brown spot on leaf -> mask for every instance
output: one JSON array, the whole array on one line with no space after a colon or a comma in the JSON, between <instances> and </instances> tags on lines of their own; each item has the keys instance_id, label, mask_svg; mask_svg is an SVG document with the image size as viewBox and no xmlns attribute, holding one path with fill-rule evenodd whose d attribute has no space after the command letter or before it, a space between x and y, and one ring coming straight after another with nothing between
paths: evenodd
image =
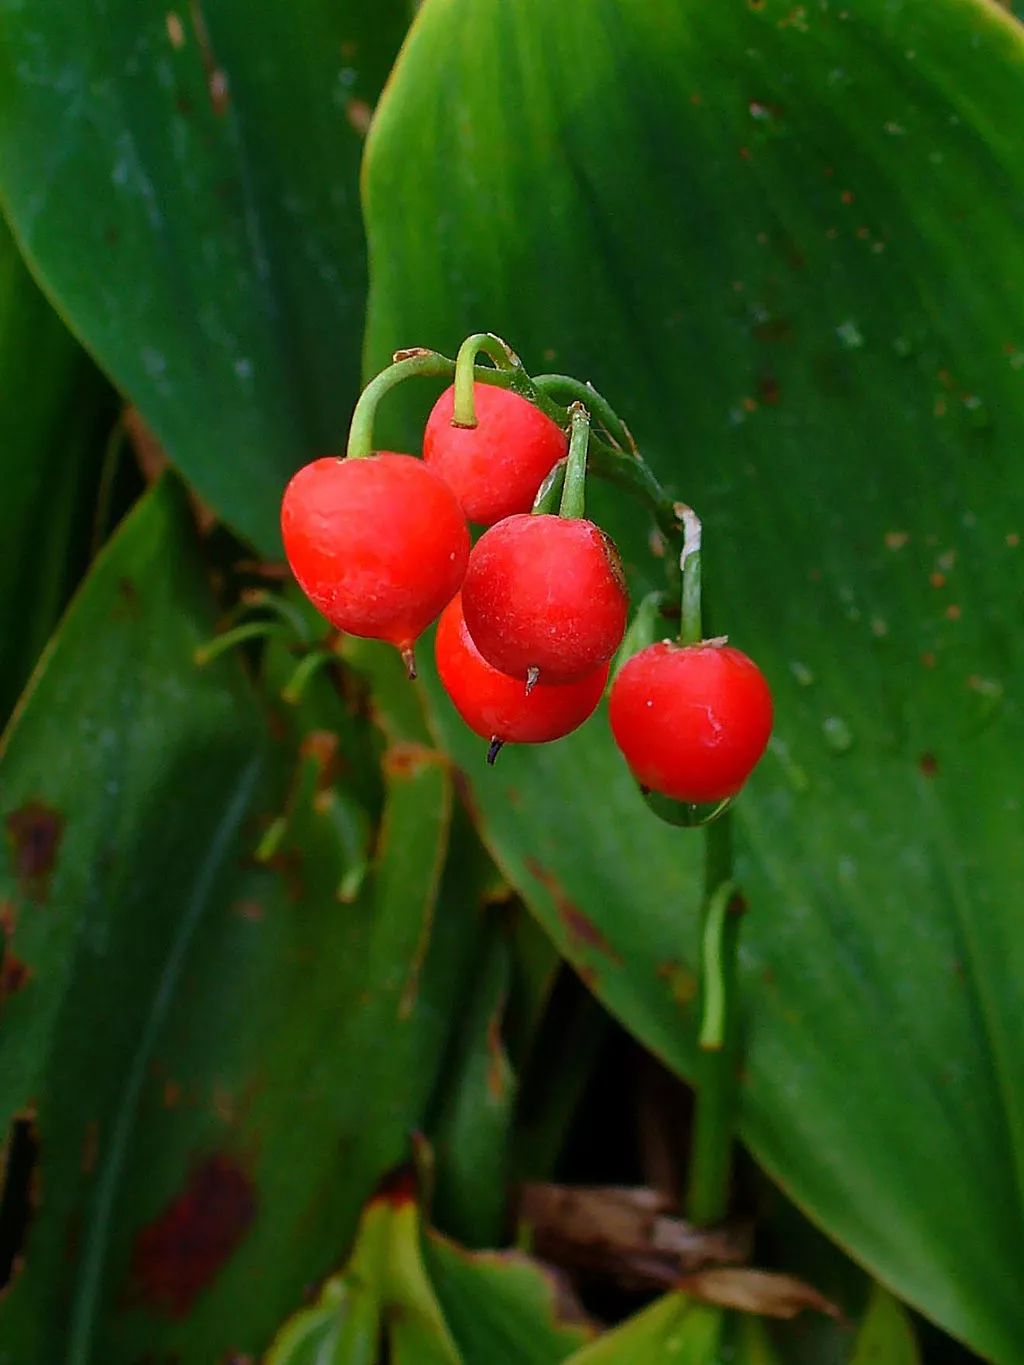
<instances>
[{"instance_id":1,"label":"brown spot on leaf","mask_svg":"<svg viewBox=\"0 0 1024 1365\"><path fill-rule=\"evenodd\" d=\"M214 1279L228 1259L236 1251L252 1223L256 1213L256 1196L251 1180L232 1158L217 1152L193 1169L184 1190L173 1199L155 1220L141 1229L135 1238L130 1269L132 1301L172 1317L184 1317L196 1298Z\"/></svg>"},{"instance_id":2,"label":"brown spot on leaf","mask_svg":"<svg viewBox=\"0 0 1024 1365\"><path fill-rule=\"evenodd\" d=\"M339 775L341 767L338 738L333 732L320 730L308 732L303 740L300 749L300 757L311 761L317 769L316 786L318 792L333 786Z\"/></svg>"},{"instance_id":3,"label":"brown spot on leaf","mask_svg":"<svg viewBox=\"0 0 1024 1365\"><path fill-rule=\"evenodd\" d=\"M23 988L31 974L31 970L25 962L15 954L11 946L16 920L14 907L8 900L0 904L0 1003Z\"/></svg>"},{"instance_id":4,"label":"brown spot on leaf","mask_svg":"<svg viewBox=\"0 0 1024 1365\"><path fill-rule=\"evenodd\" d=\"M693 971L679 960L671 960L661 964L656 975L667 983L674 1002L681 1007L687 1006L696 997L698 989L697 979Z\"/></svg>"},{"instance_id":5,"label":"brown spot on leaf","mask_svg":"<svg viewBox=\"0 0 1024 1365\"><path fill-rule=\"evenodd\" d=\"M7 832L13 855L14 871L23 893L29 898L38 902L45 901L55 864L64 827L63 817L56 811L40 802L33 801L6 816Z\"/></svg>"},{"instance_id":6,"label":"brown spot on leaf","mask_svg":"<svg viewBox=\"0 0 1024 1365\"><path fill-rule=\"evenodd\" d=\"M415 778L425 766L444 763L444 757L439 751L415 742L400 742L390 746L383 755L382 764L385 775L394 778Z\"/></svg>"},{"instance_id":7,"label":"brown spot on leaf","mask_svg":"<svg viewBox=\"0 0 1024 1365\"><path fill-rule=\"evenodd\" d=\"M169 40L173 48L177 50L181 48L185 41L185 36L183 26L179 16L173 11L168 11L165 17L165 24Z\"/></svg>"},{"instance_id":8,"label":"brown spot on leaf","mask_svg":"<svg viewBox=\"0 0 1024 1365\"><path fill-rule=\"evenodd\" d=\"M571 939L596 950L618 965L622 963L621 955L615 950L601 930L577 907L568 902L561 902L558 907L560 915Z\"/></svg>"},{"instance_id":9,"label":"brown spot on leaf","mask_svg":"<svg viewBox=\"0 0 1024 1365\"><path fill-rule=\"evenodd\" d=\"M572 944L577 947L584 945L601 953L618 966L622 964L622 957L612 946L605 935L586 915L582 910L571 901L553 873L538 863L536 859L529 857L525 861L525 866L532 876L544 886L552 898Z\"/></svg>"},{"instance_id":10,"label":"brown spot on leaf","mask_svg":"<svg viewBox=\"0 0 1024 1365\"><path fill-rule=\"evenodd\" d=\"M189 10L193 28L199 47L212 109L216 116L221 116L226 112L229 101L228 83L226 73L218 66L199 0L190 0Z\"/></svg>"},{"instance_id":11,"label":"brown spot on leaf","mask_svg":"<svg viewBox=\"0 0 1024 1365\"><path fill-rule=\"evenodd\" d=\"M245 920L252 922L260 922L264 917L264 909L261 903L254 900L247 899L235 902L233 909L235 913Z\"/></svg>"},{"instance_id":12,"label":"brown spot on leaf","mask_svg":"<svg viewBox=\"0 0 1024 1365\"><path fill-rule=\"evenodd\" d=\"M347 103L345 109L346 118L352 128L363 138L367 135L373 116L373 110L370 104L361 98L352 98Z\"/></svg>"},{"instance_id":13,"label":"brown spot on leaf","mask_svg":"<svg viewBox=\"0 0 1024 1365\"><path fill-rule=\"evenodd\" d=\"M495 1010L487 1022L486 1043L488 1055L488 1064L486 1078L487 1088L493 1099L499 1102L504 1099L507 1089L507 1065L501 1033L501 1023L500 1010Z\"/></svg>"},{"instance_id":14,"label":"brown spot on leaf","mask_svg":"<svg viewBox=\"0 0 1024 1365\"><path fill-rule=\"evenodd\" d=\"M781 392L777 378L770 374L764 374L758 381L758 395L761 402L769 406L777 406L780 400Z\"/></svg>"},{"instance_id":15,"label":"brown spot on leaf","mask_svg":"<svg viewBox=\"0 0 1024 1365\"><path fill-rule=\"evenodd\" d=\"M396 1209L417 1202L417 1186L415 1170L409 1165L403 1165L394 1169L384 1176L369 1203L387 1203Z\"/></svg>"},{"instance_id":16,"label":"brown spot on leaf","mask_svg":"<svg viewBox=\"0 0 1024 1365\"><path fill-rule=\"evenodd\" d=\"M936 756L930 752L926 752L921 755L919 759L919 769L924 776L929 778L933 777L937 774L939 765Z\"/></svg>"}]
</instances>

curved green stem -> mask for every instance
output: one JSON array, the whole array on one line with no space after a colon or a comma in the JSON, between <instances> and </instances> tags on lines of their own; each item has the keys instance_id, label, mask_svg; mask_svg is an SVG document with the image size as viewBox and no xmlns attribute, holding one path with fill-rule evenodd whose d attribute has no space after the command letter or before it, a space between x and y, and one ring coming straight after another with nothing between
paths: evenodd
<instances>
[{"instance_id":1,"label":"curved green stem","mask_svg":"<svg viewBox=\"0 0 1024 1365\"><path fill-rule=\"evenodd\" d=\"M685 506L680 509L683 525L684 541L680 559L680 566L682 578L680 642L685 645L698 643L703 639L701 597L701 522L691 508Z\"/></svg>"},{"instance_id":2,"label":"curved green stem","mask_svg":"<svg viewBox=\"0 0 1024 1365\"><path fill-rule=\"evenodd\" d=\"M574 400L582 402L588 407L610 436L614 446L634 456L638 454L636 443L626 424L618 415L607 400L588 382L581 381L571 376L558 374L546 374L534 378L533 383L542 394L553 396L559 392L568 395Z\"/></svg>"},{"instance_id":3,"label":"curved green stem","mask_svg":"<svg viewBox=\"0 0 1024 1365\"><path fill-rule=\"evenodd\" d=\"M203 667L224 653L250 640L265 638L281 633L284 628L282 622L271 620L259 620L240 625L217 636L194 651L193 658L197 666Z\"/></svg>"},{"instance_id":4,"label":"curved green stem","mask_svg":"<svg viewBox=\"0 0 1024 1365\"><path fill-rule=\"evenodd\" d=\"M622 488L648 506L660 531L671 541L676 542L680 533L680 523L675 504L643 459L623 454L592 434L590 442L589 455L590 470L595 475Z\"/></svg>"},{"instance_id":5,"label":"curved green stem","mask_svg":"<svg viewBox=\"0 0 1024 1365\"><path fill-rule=\"evenodd\" d=\"M702 1024L694 1080L696 1094L687 1197L687 1216L696 1225L710 1225L721 1221L728 1213L738 1082L738 1019L735 987L738 943L742 905L732 881L732 858L731 815L727 812L707 827L705 858L705 894L701 920L702 962L701 1008Z\"/></svg>"},{"instance_id":6,"label":"curved green stem","mask_svg":"<svg viewBox=\"0 0 1024 1365\"><path fill-rule=\"evenodd\" d=\"M455 362L453 427L475 428L477 424L474 399L475 362L478 355L485 354L491 358L497 370L511 372L521 368L521 363L516 355L501 338L489 333L470 335L460 346Z\"/></svg>"},{"instance_id":7,"label":"curved green stem","mask_svg":"<svg viewBox=\"0 0 1024 1365\"><path fill-rule=\"evenodd\" d=\"M370 381L356 405L351 424L347 452L349 458L361 458L373 454L373 426L377 405L384 395L406 379L418 376L453 380L457 363L440 353L423 349L397 352L395 362ZM627 455L591 434L588 459L593 474L624 489L648 507L662 533L674 541L679 536L680 522L676 506L647 464L638 456ZM566 426L566 410L538 388L521 366L510 368L473 367L473 380L510 389L530 401L560 426Z\"/></svg>"},{"instance_id":8,"label":"curved green stem","mask_svg":"<svg viewBox=\"0 0 1024 1365\"><path fill-rule=\"evenodd\" d=\"M558 515L565 518L583 518L585 509L585 486L588 447L590 435L590 415L582 403L574 402L569 410L571 425L571 431L563 491Z\"/></svg>"},{"instance_id":9,"label":"curved green stem","mask_svg":"<svg viewBox=\"0 0 1024 1365\"><path fill-rule=\"evenodd\" d=\"M337 656L330 651L322 650L314 650L304 656L281 690L282 699L293 706L299 703L310 680L321 668L330 663L337 662Z\"/></svg>"},{"instance_id":10,"label":"curved green stem","mask_svg":"<svg viewBox=\"0 0 1024 1365\"><path fill-rule=\"evenodd\" d=\"M455 373L455 362L442 354L424 348L397 352L395 361L371 380L360 396L352 416L347 448L347 458L364 458L374 454L373 429L377 406L385 394L408 378L421 377L452 379ZM533 402L532 382L522 369L498 369L478 365L473 371L473 380L515 390Z\"/></svg>"}]
</instances>

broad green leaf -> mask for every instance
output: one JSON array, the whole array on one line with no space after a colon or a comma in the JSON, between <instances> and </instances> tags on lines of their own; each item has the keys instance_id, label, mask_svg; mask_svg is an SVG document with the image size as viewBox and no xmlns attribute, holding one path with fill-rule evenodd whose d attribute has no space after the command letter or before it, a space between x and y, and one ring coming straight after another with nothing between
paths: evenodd
<instances>
[{"instance_id":1,"label":"broad green leaf","mask_svg":"<svg viewBox=\"0 0 1024 1365\"><path fill-rule=\"evenodd\" d=\"M112 1216L157 1039L198 929L237 850L239 835L262 766L256 714L235 670L222 665L197 678L190 656L212 619L201 571L184 525L183 498L166 484L140 506L101 556L56 637L0 752L6 849L0 873L0 894L6 917L4 1028L0 1042L0 1132L17 1116L31 1123L39 1154L32 1178L47 1194L29 1221L20 1269L4 1305L3 1361L13 1364L88 1359L91 1323ZM250 1187L239 1173L235 1186L241 1200Z\"/></svg>"},{"instance_id":2,"label":"broad green leaf","mask_svg":"<svg viewBox=\"0 0 1024 1365\"><path fill-rule=\"evenodd\" d=\"M864 1319L859 1330L849 1365L920 1365L920 1357L911 1321L906 1311L895 1298L880 1286L874 1286Z\"/></svg>"},{"instance_id":3,"label":"broad green leaf","mask_svg":"<svg viewBox=\"0 0 1024 1365\"><path fill-rule=\"evenodd\" d=\"M181 494L165 483L148 496L101 555L65 620L5 743L0 769L7 848L0 881L8 943L0 1059L0 1124L22 1114L40 1145L34 1178L46 1196L32 1212L18 1272L4 1305L3 1365L132 1365L148 1353L193 1365L259 1351L309 1283L328 1273L352 1235L361 1204L386 1168L408 1157L410 1131L421 1126L475 946L473 876L492 876L486 860L461 859L441 881L452 810L448 765L422 742L422 721L386 712L383 815L371 868L354 902L338 899L347 850L337 831L335 803L346 792L336 754L358 747L335 735L366 720L311 693L291 723L268 726L235 661L225 658L198 670L192 654L214 629L212 609ZM270 861L254 862L254 853L274 828L280 830Z\"/></svg>"},{"instance_id":4,"label":"broad green leaf","mask_svg":"<svg viewBox=\"0 0 1024 1365\"><path fill-rule=\"evenodd\" d=\"M558 1287L552 1275L520 1252L468 1252L437 1233L429 1231L423 1244L426 1266L445 1317L467 1365L551 1365L565 1359L590 1339L593 1333L586 1323L566 1320L558 1300Z\"/></svg>"},{"instance_id":5,"label":"broad green leaf","mask_svg":"<svg viewBox=\"0 0 1024 1365\"><path fill-rule=\"evenodd\" d=\"M277 551L279 495L289 475L305 458L339 447L357 387L365 289L365 257L356 181L366 123L409 16L403 0L366 6L311 0L297 12L282 5L113 3L3 0L4 47L0 60L0 192L19 242L48 293L103 368L137 406L174 462L233 527L268 552Z\"/></svg>"},{"instance_id":6,"label":"broad green leaf","mask_svg":"<svg viewBox=\"0 0 1024 1365\"><path fill-rule=\"evenodd\" d=\"M7 718L86 560L93 523L95 492L105 440L104 424L113 420L110 390L33 283L4 224L0 218L0 466L4 492L0 504L0 542L3 546L4 570L0 578L0 725Z\"/></svg>"},{"instance_id":7,"label":"broad green leaf","mask_svg":"<svg viewBox=\"0 0 1024 1365\"><path fill-rule=\"evenodd\" d=\"M760 1160L800 1205L891 1287L981 1353L1008 1362L1024 1352L1015 1267L1024 1262L1024 1074L1016 1064L1024 961L1020 819L1022 534L1024 157L1015 130L1024 87L1024 42L1014 20L978 0L863 0L862 4L630 5L617 0L490 6L467 0L426 0L376 119L365 175L373 279L367 363L377 370L397 345L452 346L480 326L503 333L534 369L561 369L593 380L623 412L661 478L702 512L711 623L763 663L778 703L775 744L738 806L740 880L745 891L743 1133ZM594 990L642 1040L682 1072L690 1065L699 836L661 827L647 815L598 717L576 736L541 751L504 752L494 773L432 684L436 730L469 778L482 832L505 871ZM623 545L638 589L656 569L642 553L644 517L615 498L591 500ZM384 439L413 443L427 394L391 408Z\"/></svg>"},{"instance_id":8,"label":"broad green leaf","mask_svg":"<svg viewBox=\"0 0 1024 1365\"><path fill-rule=\"evenodd\" d=\"M678 1292L665 1295L612 1331L604 1334L569 1358L570 1365L615 1365L628 1361L632 1365L659 1365L668 1358L679 1365L720 1365L719 1349L725 1318L722 1309L696 1303Z\"/></svg>"}]
</instances>

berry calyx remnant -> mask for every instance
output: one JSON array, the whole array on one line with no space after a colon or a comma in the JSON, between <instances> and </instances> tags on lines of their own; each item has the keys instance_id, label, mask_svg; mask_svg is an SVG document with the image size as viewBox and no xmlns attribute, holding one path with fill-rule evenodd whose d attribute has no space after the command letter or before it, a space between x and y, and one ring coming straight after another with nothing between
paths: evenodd
<instances>
[{"instance_id":1,"label":"berry calyx remnant","mask_svg":"<svg viewBox=\"0 0 1024 1365\"><path fill-rule=\"evenodd\" d=\"M773 714L771 695L762 672L750 658L732 646L707 642L684 645L666 641L649 646L627 661L613 681L609 703L609 719L615 740L639 785L676 801L696 804L722 801L739 791L763 754L772 730Z\"/></svg>"},{"instance_id":2,"label":"berry calyx remnant","mask_svg":"<svg viewBox=\"0 0 1024 1365\"><path fill-rule=\"evenodd\" d=\"M575 682L559 685L538 684L527 694L521 680L509 676L492 667L480 654L467 628L463 614L461 597L457 595L443 611L436 634L435 655L441 682L464 722L477 734L491 741L490 762L503 742L542 743L561 738L580 726L597 708L610 670L607 662Z\"/></svg>"},{"instance_id":3,"label":"berry calyx remnant","mask_svg":"<svg viewBox=\"0 0 1024 1365\"><path fill-rule=\"evenodd\" d=\"M582 518L547 515L514 515L486 530L471 552L463 585L462 605L470 635L483 658L501 672L525 681L536 668L543 683L568 683L583 677L611 659L623 636L629 607L620 556L613 542L597 525Z\"/></svg>"},{"instance_id":4,"label":"berry calyx remnant","mask_svg":"<svg viewBox=\"0 0 1024 1365\"><path fill-rule=\"evenodd\" d=\"M487 527L508 516L529 511L539 487L556 463L566 455L569 439L559 426L530 402L513 391L478 382L473 387L476 426L468 427L453 424L456 387L450 386L436 402L425 427L423 445L423 461L451 485L469 520Z\"/></svg>"},{"instance_id":5,"label":"berry calyx remnant","mask_svg":"<svg viewBox=\"0 0 1024 1365\"><path fill-rule=\"evenodd\" d=\"M419 460L409 455L384 452L357 459L319 458L298 471L287 486L282 503L281 524L286 555L297 581L317 609L337 628L354 635L385 640L398 647L412 672L412 645L458 591L469 559L469 532L458 500L445 482Z\"/></svg>"}]
</instances>

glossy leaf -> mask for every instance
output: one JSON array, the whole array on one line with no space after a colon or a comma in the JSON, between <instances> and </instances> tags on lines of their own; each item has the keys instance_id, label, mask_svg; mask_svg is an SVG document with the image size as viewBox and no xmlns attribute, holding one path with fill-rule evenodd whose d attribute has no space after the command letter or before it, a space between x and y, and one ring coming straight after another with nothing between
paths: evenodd
<instances>
[{"instance_id":1,"label":"glossy leaf","mask_svg":"<svg viewBox=\"0 0 1024 1365\"><path fill-rule=\"evenodd\" d=\"M278 550L278 499L288 477L305 459L340 446L358 382L366 266L356 183L366 122L404 30L409 10L402 0L366 7L315 0L303 6L300 23L288 7L241 4L140 6L128 0L67 6L56 0L30 5L4 0L4 49L0 59L0 191L19 242L58 308L117 385L136 405L171 458L230 525L268 552Z\"/></svg>"},{"instance_id":2,"label":"glossy leaf","mask_svg":"<svg viewBox=\"0 0 1024 1365\"><path fill-rule=\"evenodd\" d=\"M756 1154L799 1204L887 1283L981 1353L1014 1360L1024 1349L1014 1268L1024 1259L1024 1075L1015 1064L1024 960L1020 913L1021 598L1024 587L1020 516L1024 316L1019 245L1024 224L1024 160L1013 130L1024 87L1022 30L996 7L969 0L867 0L856 6L622 4L619 0L496 7L426 0L375 124L365 179L373 279L368 358L372 370L398 345L452 346L481 325L505 335L534 369L558 368L593 380L624 414L660 477L702 512L711 625L760 660L775 692L778 720L773 748L738 805L739 877L746 895L743 1129ZM436 729L470 779L481 828L507 874L603 1001L677 1070L690 1065L699 838L650 820L598 717L576 736L541 751L504 752L493 774L434 686ZM659 571L643 550L643 514L596 494L591 503L623 545L637 591ZM391 408L387 440L412 441L425 398Z\"/></svg>"},{"instance_id":3,"label":"glossy leaf","mask_svg":"<svg viewBox=\"0 0 1024 1365\"><path fill-rule=\"evenodd\" d=\"M86 562L93 526L96 487L105 444L104 425L113 421L114 407L108 388L31 279L4 224L0 218L0 428L0 465L5 493L0 501L0 541L4 548L4 570L0 578L0 725L6 719Z\"/></svg>"},{"instance_id":4,"label":"glossy leaf","mask_svg":"<svg viewBox=\"0 0 1024 1365\"><path fill-rule=\"evenodd\" d=\"M292 724L267 727L258 702L228 655L198 670L192 653L213 631L213 614L181 494L165 483L148 496L96 563L5 743L0 770L8 848L0 879L8 941L0 1060L0 1123L23 1114L40 1146L34 1179L46 1195L31 1215L19 1270L4 1306L3 1365L128 1364L147 1354L173 1354L185 1365L259 1351L309 1283L328 1272L351 1237L361 1203L386 1168L408 1156L410 1131L421 1124L458 1003L458 987L473 951L474 862L466 857L441 885L451 812L451 774L425 743L416 709L390 708L384 680L376 690L385 733L383 814L371 870L352 904L337 899L347 850L337 828L339 733L366 725L330 690L306 698Z\"/></svg>"}]
</instances>

